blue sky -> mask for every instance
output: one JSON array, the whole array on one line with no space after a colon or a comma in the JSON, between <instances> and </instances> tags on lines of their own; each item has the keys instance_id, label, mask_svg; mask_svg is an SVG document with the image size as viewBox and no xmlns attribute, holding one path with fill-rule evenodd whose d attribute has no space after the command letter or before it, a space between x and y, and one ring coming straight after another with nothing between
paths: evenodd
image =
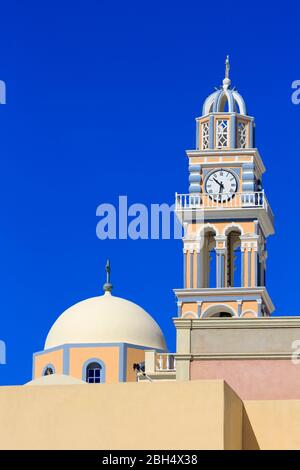
<instances>
[{"instance_id":1,"label":"blue sky","mask_svg":"<svg viewBox=\"0 0 300 470\"><path fill-rule=\"evenodd\" d=\"M42 349L47 332L60 313L75 302L101 293L106 258L111 257L114 293L140 304L155 317L165 332L170 349L175 349L175 333L171 319L177 312L173 289L182 285L182 247L180 241L99 241L96 236L96 207L103 202L117 203L118 195L127 195L129 202L156 203L173 202L174 192L188 192L188 176L185 149L195 148L195 119L200 113L203 100L223 80L225 55L230 53L232 82L245 98L249 114L256 116L258 146L268 171L264 178L264 186L276 218L276 234L268 243L268 288L279 315L299 315L297 300L300 256L297 247L300 166L299 161L300 107L291 103L291 83L300 77L298 33L300 5L293 1L280 6L273 2L272 8L256 0L242 6L241 2L159 1L79 1L25 2L1 1L0 56L0 78L7 84L7 105L0 106L1 255L0 272L1 293L0 338L7 344L7 365L0 367L0 384L19 384L30 380L32 353Z\"/></svg>"}]
</instances>

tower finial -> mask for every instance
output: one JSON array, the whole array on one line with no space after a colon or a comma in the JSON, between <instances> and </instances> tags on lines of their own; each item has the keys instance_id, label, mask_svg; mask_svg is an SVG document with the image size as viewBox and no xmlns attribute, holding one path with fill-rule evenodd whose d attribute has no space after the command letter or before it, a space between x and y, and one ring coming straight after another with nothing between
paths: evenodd
<instances>
[{"instance_id":1,"label":"tower finial","mask_svg":"<svg viewBox=\"0 0 300 470\"><path fill-rule=\"evenodd\" d=\"M224 88L228 88L230 86L231 82L230 77L229 79L230 64L229 59L229 55L226 56L225 67L225 77L223 81L223 86Z\"/></svg>"},{"instance_id":2,"label":"tower finial","mask_svg":"<svg viewBox=\"0 0 300 470\"><path fill-rule=\"evenodd\" d=\"M107 259L106 266L105 265L106 275L106 282L103 286L103 290L105 294L110 294L112 290L113 287L110 281L110 276L111 270L110 265L110 261L111 260Z\"/></svg>"},{"instance_id":3,"label":"tower finial","mask_svg":"<svg viewBox=\"0 0 300 470\"><path fill-rule=\"evenodd\" d=\"M229 79L230 64L229 59L229 55L227 55L225 63L226 67L225 72L225 78L228 78Z\"/></svg>"}]
</instances>

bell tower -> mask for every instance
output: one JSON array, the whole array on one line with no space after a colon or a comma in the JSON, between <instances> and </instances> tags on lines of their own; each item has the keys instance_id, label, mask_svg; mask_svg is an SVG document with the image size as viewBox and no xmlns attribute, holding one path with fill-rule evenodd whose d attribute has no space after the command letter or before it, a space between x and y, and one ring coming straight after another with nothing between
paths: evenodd
<instances>
[{"instance_id":1,"label":"bell tower","mask_svg":"<svg viewBox=\"0 0 300 470\"><path fill-rule=\"evenodd\" d=\"M186 151L189 163L189 194L176 194L176 213L184 228L183 247L183 288L175 290L178 308L178 316L184 318L232 317L254 317L269 316L275 309L266 289L266 238L274 232L274 218L263 189L262 178L265 168L259 152L255 145L255 119L247 114L245 102L236 89L231 87L229 56L225 63L225 77L222 85L206 98L203 105L201 117L196 118L196 149Z\"/></svg>"}]
</instances>

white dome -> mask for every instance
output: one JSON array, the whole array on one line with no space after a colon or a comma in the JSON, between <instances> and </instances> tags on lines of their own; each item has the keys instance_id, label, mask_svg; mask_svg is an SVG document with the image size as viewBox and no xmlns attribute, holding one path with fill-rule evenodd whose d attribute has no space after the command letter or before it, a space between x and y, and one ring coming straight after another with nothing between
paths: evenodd
<instances>
[{"instance_id":1,"label":"white dome","mask_svg":"<svg viewBox=\"0 0 300 470\"><path fill-rule=\"evenodd\" d=\"M45 344L45 349L51 348L65 344L81 343L128 343L149 348L165 350L166 346L163 334L159 326L147 312L137 305L127 300L112 295L107 291L103 296L95 297L79 302L62 313L49 331Z\"/></svg>"}]
</instances>

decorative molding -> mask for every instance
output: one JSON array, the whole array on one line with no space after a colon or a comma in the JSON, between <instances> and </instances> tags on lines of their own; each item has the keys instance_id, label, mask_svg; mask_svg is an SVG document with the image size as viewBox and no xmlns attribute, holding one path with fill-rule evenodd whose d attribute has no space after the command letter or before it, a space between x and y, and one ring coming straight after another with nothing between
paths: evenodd
<instances>
[{"instance_id":1,"label":"decorative molding","mask_svg":"<svg viewBox=\"0 0 300 470\"><path fill-rule=\"evenodd\" d=\"M174 289L174 292L178 300L186 301L195 302L200 300L203 301L220 301L224 299L236 301L237 299L248 300L256 300L260 297L266 306L269 313L274 312L274 306L265 286L260 286L256 287L240 287L212 288Z\"/></svg>"},{"instance_id":2,"label":"decorative molding","mask_svg":"<svg viewBox=\"0 0 300 470\"><path fill-rule=\"evenodd\" d=\"M291 360L293 356L293 352L289 353L280 352L276 353L223 353L217 354L212 353L204 354L206 353L200 354L190 354L190 360L231 360L235 359L246 360L264 359L268 360L272 359L285 360ZM177 362L177 355L175 355L176 360Z\"/></svg>"},{"instance_id":3,"label":"decorative molding","mask_svg":"<svg viewBox=\"0 0 300 470\"><path fill-rule=\"evenodd\" d=\"M225 318L185 319L173 318L173 322L177 330L178 329L190 329L188 330L197 329L246 329L279 328L298 328L300 331L300 316L296 317L274 317L238 318L239 317L232 318Z\"/></svg>"},{"instance_id":4,"label":"decorative molding","mask_svg":"<svg viewBox=\"0 0 300 470\"><path fill-rule=\"evenodd\" d=\"M200 157L206 158L204 157L212 156L216 157L221 155L226 158L227 157L233 157L237 156L239 157L248 156L252 156L254 160L255 167L261 176L266 170L259 152L257 148L245 149L235 149L223 148L221 149L197 150L186 150L186 153L189 158Z\"/></svg>"}]
</instances>

